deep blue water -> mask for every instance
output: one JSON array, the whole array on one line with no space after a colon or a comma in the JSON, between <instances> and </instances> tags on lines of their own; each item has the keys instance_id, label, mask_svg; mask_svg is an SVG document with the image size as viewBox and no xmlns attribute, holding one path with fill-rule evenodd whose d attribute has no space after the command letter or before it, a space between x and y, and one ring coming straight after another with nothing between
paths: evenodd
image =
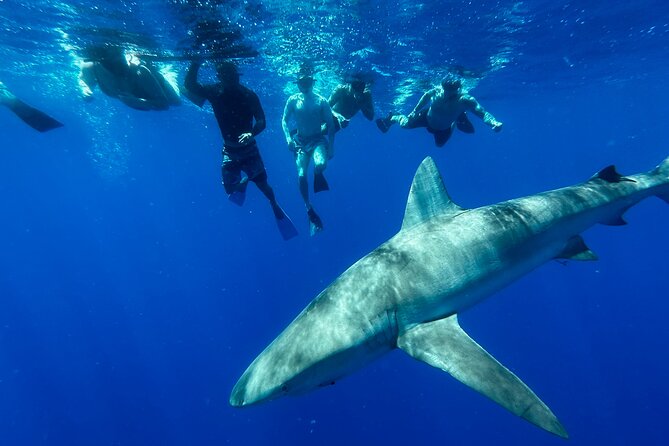
<instances>
[{"instance_id":1,"label":"deep blue water","mask_svg":"<svg viewBox=\"0 0 669 446\"><path fill-rule=\"evenodd\" d=\"M398 231L413 173L425 155L433 156L455 202L471 208L580 182L610 163L627 174L648 170L669 155L668 105L669 4L663 1L409 2L403 1L235 2L58 2L0 0L0 78L17 96L65 122L64 127L41 135L0 107L0 445L77 445L352 444L565 444L561 440L516 417L437 370L396 351L332 386L306 395L241 410L228 406L229 391L249 363L311 299L350 265ZM595 226L583 235L599 262L549 263L459 317L464 329L534 390L562 421L573 445L665 445L669 437L665 413L669 395L666 315L669 206L654 197L629 210L625 227ZM268 117L268 128L258 139L274 190L301 233L297 240L281 241L264 198L251 186L243 209L229 203L220 184L220 135L211 112L188 104L163 112L136 112L97 91L95 101L85 104L78 95L76 59L83 45L110 40L149 54L182 55L192 47L188 28L202 17L227 20L261 56L242 61L244 83L258 91ZM361 69L372 74L377 114L409 109L444 70L465 67L474 96L505 125L498 135L474 118L475 135L456 133L444 149L436 149L426 131L393 129L385 136L359 115L336 138L337 153L326 173L332 190L313 199L327 229L310 238L291 159L279 127L283 103L293 87L290 81L305 57L317 63L317 88L324 96L344 73ZM177 61L171 67L182 80L187 63Z\"/></svg>"}]
</instances>

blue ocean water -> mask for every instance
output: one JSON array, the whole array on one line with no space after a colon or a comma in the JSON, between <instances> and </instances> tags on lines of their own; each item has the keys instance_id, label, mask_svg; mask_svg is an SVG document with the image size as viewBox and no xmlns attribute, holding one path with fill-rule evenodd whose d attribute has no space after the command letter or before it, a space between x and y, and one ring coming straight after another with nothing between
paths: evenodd
<instances>
[{"instance_id":1,"label":"blue ocean water","mask_svg":"<svg viewBox=\"0 0 669 446\"><path fill-rule=\"evenodd\" d=\"M471 208L580 182L610 163L627 174L648 170L669 155L668 98L669 3L662 1L376 1L92 1L0 0L0 79L15 95L64 122L65 127L40 135L0 107L0 445L285 445L452 444L551 445L565 441L530 425L444 374L397 351L326 389L241 410L228 406L229 391L249 363L314 297L353 262L398 232L412 175L424 156L433 156L456 203ZM521 378L551 407L568 431L571 445L665 445L669 437L665 414L669 394L666 315L669 206L651 198L628 211L625 227L597 226L582 234L600 261L549 263L460 316L462 328ZM228 202L220 182L220 136L213 114L189 103L163 112L136 112L96 90L93 102L83 102L77 87L78 63L85 45L108 42L127 45L130 50L159 57L180 83L188 65L183 56L198 48L191 29L206 19L260 53L240 61L244 83L258 92L269 121L258 142L277 196L302 233L287 243L276 232L269 205L253 186L242 209ZM326 171L331 190L313 198L326 230L310 238L293 164L281 132L280 117L295 74L306 60L316 66L317 91L326 96L345 74L362 71L372 79L377 116L395 110L408 112L424 91L447 71L460 72L478 100L505 125L495 134L474 117L475 135L457 134L440 150L426 131L394 128L385 135L359 115L336 138L337 153Z\"/></svg>"}]
</instances>

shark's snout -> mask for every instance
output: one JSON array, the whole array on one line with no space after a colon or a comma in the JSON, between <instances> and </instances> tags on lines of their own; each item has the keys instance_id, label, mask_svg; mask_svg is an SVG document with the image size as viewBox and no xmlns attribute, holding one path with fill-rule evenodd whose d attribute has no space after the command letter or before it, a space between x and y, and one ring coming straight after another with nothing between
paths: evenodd
<instances>
[{"instance_id":1,"label":"shark's snout","mask_svg":"<svg viewBox=\"0 0 669 446\"><path fill-rule=\"evenodd\" d=\"M240 385L241 379L234 387L230 395L229 404L234 407L245 407L245 385Z\"/></svg>"},{"instance_id":2,"label":"shark's snout","mask_svg":"<svg viewBox=\"0 0 669 446\"><path fill-rule=\"evenodd\" d=\"M249 382L250 374L249 371L243 374L234 387L231 393L229 401L230 405L234 407L244 407L262 401L257 395L252 395L249 389Z\"/></svg>"},{"instance_id":3,"label":"shark's snout","mask_svg":"<svg viewBox=\"0 0 669 446\"><path fill-rule=\"evenodd\" d=\"M252 364L242 376L235 385L230 395L229 404L234 407L245 407L265 402L273 399L283 393L282 386L273 382L272 377L262 373L264 369L258 370L257 364Z\"/></svg>"}]
</instances>

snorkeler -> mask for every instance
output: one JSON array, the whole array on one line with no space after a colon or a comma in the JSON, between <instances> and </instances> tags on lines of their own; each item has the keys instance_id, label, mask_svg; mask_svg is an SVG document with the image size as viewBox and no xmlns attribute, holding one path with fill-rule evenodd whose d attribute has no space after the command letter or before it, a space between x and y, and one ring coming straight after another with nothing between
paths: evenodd
<instances>
[{"instance_id":1,"label":"snorkeler","mask_svg":"<svg viewBox=\"0 0 669 446\"><path fill-rule=\"evenodd\" d=\"M329 98L328 103L332 109L335 120L335 132L346 127L351 119L360 111L371 122L374 118L374 109L370 85L358 76L356 76L344 83L337 86Z\"/></svg>"},{"instance_id":2,"label":"snorkeler","mask_svg":"<svg viewBox=\"0 0 669 446\"><path fill-rule=\"evenodd\" d=\"M0 81L0 105L6 106L10 110L18 117L34 129L41 132L45 132L63 126L63 124L39 110L27 104L19 99Z\"/></svg>"},{"instance_id":3,"label":"snorkeler","mask_svg":"<svg viewBox=\"0 0 669 446\"><path fill-rule=\"evenodd\" d=\"M377 119L376 123L380 130L385 133L394 123L398 123L402 128L411 129L421 127L426 127L427 131L433 134L436 146L441 148L447 142L451 135L454 127L466 133L474 133L474 128L466 115L466 111L470 111L480 118L496 132L501 131L503 124L483 108L473 96L467 94L463 94L461 90L462 84L460 80L454 76L448 75L441 80L441 85L427 91L421 98L411 113L407 116L392 113L383 119Z\"/></svg>"},{"instance_id":4,"label":"snorkeler","mask_svg":"<svg viewBox=\"0 0 669 446\"><path fill-rule=\"evenodd\" d=\"M85 60L80 65L79 85L85 100L90 100L93 96L92 89L98 86L107 95L120 100L129 107L139 110L165 110L172 106L180 105L181 101L178 92L156 68L142 61L136 56L127 57L123 50L119 47L111 45L88 47Z\"/></svg>"},{"instance_id":5,"label":"snorkeler","mask_svg":"<svg viewBox=\"0 0 669 446\"><path fill-rule=\"evenodd\" d=\"M270 202L277 224L283 238L287 240L298 235L297 231L290 219L278 204L273 190L269 184L267 174L255 138L266 126L265 115L258 97L253 91L240 84L238 68L231 62L221 62L217 64L216 70L219 83L211 85L201 85L197 79L200 62L192 62L188 70L185 81L185 87L191 92L210 101L224 141L222 171L223 185L231 201L241 206L244 202L246 189L249 180L253 181ZM242 177L242 170L246 176Z\"/></svg>"},{"instance_id":6,"label":"snorkeler","mask_svg":"<svg viewBox=\"0 0 669 446\"><path fill-rule=\"evenodd\" d=\"M299 189L305 204L310 225L310 232L312 236L323 229L323 224L310 202L307 177L307 172L310 161L314 160L314 193L330 190L323 173L326 168L328 160L334 156L334 142L335 126L332 110L325 98L313 92L314 78L309 74L301 74L296 82L300 92L290 96L286 103L283 114L282 125L289 150L294 152L298 176ZM288 122L294 119L297 131L291 132ZM322 133L323 124L327 133L327 139Z\"/></svg>"}]
</instances>

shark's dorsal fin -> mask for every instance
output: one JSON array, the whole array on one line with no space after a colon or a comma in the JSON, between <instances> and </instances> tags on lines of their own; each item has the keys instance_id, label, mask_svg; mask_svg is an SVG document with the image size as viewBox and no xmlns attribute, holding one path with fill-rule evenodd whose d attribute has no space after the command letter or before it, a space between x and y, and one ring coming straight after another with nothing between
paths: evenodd
<instances>
[{"instance_id":1,"label":"shark's dorsal fin","mask_svg":"<svg viewBox=\"0 0 669 446\"><path fill-rule=\"evenodd\" d=\"M519 378L497 361L461 329L455 315L446 318L417 325L399 336L397 346L414 358L445 371L464 384L486 396L513 413L554 434L564 438L568 436L566 431L552 412Z\"/></svg>"},{"instance_id":2,"label":"shark's dorsal fin","mask_svg":"<svg viewBox=\"0 0 669 446\"><path fill-rule=\"evenodd\" d=\"M602 169L590 178L593 179L601 179L609 183L630 182L636 182L634 179L626 177L620 174L616 169L616 168L613 164Z\"/></svg>"},{"instance_id":3,"label":"shark's dorsal fin","mask_svg":"<svg viewBox=\"0 0 669 446\"><path fill-rule=\"evenodd\" d=\"M416 173L409 194L402 225L402 229L406 229L421 223L437 215L449 214L456 215L464 210L454 203L449 196L443 183L442 178L434 162L430 156L423 160Z\"/></svg>"}]
</instances>

